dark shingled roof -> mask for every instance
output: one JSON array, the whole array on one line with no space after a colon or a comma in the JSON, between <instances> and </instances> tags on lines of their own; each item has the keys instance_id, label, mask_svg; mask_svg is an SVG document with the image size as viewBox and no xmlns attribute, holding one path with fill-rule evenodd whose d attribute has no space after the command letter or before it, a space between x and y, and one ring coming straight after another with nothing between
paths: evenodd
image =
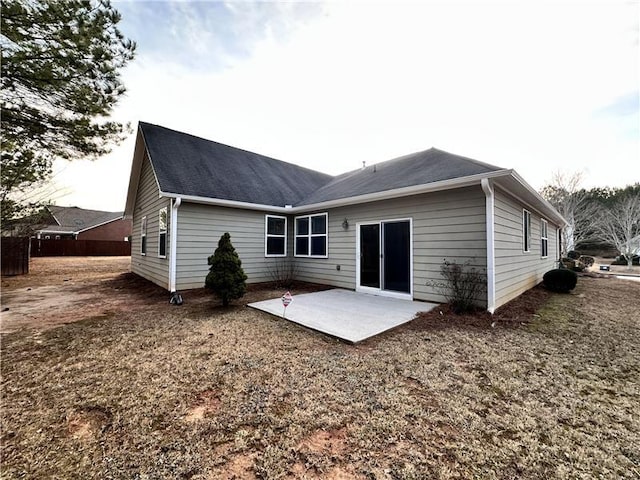
<instances>
[{"instance_id":1,"label":"dark shingled roof","mask_svg":"<svg viewBox=\"0 0 640 480\"><path fill-rule=\"evenodd\" d=\"M495 166L432 148L343 174L335 177L268 157L140 121L140 129L162 192L183 195L235 201L274 206L296 205L306 205L441 181L502 170Z\"/></svg>"},{"instance_id":2,"label":"dark shingled roof","mask_svg":"<svg viewBox=\"0 0 640 480\"><path fill-rule=\"evenodd\" d=\"M276 206L294 205L302 199L330 181L332 176L254 153L151 124L140 122L140 126L146 146L162 192Z\"/></svg>"},{"instance_id":3,"label":"dark shingled roof","mask_svg":"<svg viewBox=\"0 0 640 480\"><path fill-rule=\"evenodd\" d=\"M340 175L302 200L301 205L307 205L327 201L425 184L497 171L502 169L495 166L433 148L420 152L414 153Z\"/></svg>"}]
</instances>

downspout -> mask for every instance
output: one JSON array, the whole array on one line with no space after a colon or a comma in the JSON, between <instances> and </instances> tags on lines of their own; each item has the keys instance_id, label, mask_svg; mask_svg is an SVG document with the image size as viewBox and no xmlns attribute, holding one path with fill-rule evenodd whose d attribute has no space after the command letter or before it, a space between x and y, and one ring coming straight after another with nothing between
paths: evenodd
<instances>
[{"instance_id":1,"label":"downspout","mask_svg":"<svg viewBox=\"0 0 640 480\"><path fill-rule=\"evenodd\" d=\"M495 235L494 202L494 190L490 180L485 178L481 180L481 185L486 197L485 207L486 227L486 246L487 250L486 254L487 268L487 309L492 315L495 310Z\"/></svg>"},{"instance_id":2,"label":"downspout","mask_svg":"<svg viewBox=\"0 0 640 480\"><path fill-rule=\"evenodd\" d=\"M169 289L171 293L170 304L181 305L183 302L181 295L176 291L177 253L178 210L181 204L181 197L176 197L171 206L171 216L170 229L171 227L170 248L169 283Z\"/></svg>"}]
</instances>

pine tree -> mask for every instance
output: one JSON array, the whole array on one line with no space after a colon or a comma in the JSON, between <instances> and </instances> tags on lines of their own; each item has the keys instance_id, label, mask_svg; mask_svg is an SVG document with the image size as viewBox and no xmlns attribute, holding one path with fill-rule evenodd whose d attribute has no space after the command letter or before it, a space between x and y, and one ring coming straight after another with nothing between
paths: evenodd
<instances>
[{"instance_id":1,"label":"pine tree","mask_svg":"<svg viewBox=\"0 0 640 480\"><path fill-rule=\"evenodd\" d=\"M220 299L224 307L228 306L230 300L242 298L246 291L246 276L241 266L241 261L232 244L229 233L224 233L218 242L218 246L213 255L208 258L208 263L210 266L210 271L205 280L205 286L213 291Z\"/></svg>"},{"instance_id":2,"label":"pine tree","mask_svg":"<svg viewBox=\"0 0 640 480\"><path fill-rule=\"evenodd\" d=\"M2 76L0 80L0 96L2 141L0 196L2 221L21 214L26 201L14 198L16 194L48 180L52 172L52 162L56 159L91 159L108 153L112 145L121 142L129 130L128 126L108 119L125 90L119 72L134 58L136 43L125 38L118 28L121 16L108 0L2 0L1 5L0 46L2 50Z\"/></svg>"}]
</instances>

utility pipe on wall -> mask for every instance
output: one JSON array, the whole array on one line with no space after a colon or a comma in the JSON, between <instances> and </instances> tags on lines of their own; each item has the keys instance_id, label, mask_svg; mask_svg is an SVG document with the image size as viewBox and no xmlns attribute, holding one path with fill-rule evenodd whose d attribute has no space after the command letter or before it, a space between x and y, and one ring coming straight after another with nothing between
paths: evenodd
<instances>
[{"instance_id":1,"label":"utility pipe on wall","mask_svg":"<svg viewBox=\"0 0 640 480\"><path fill-rule=\"evenodd\" d=\"M179 305L182 304L182 299L176 290L176 277L177 255L178 210L181 204L181 197L174 198L171 208L170 239L170 255L169 278L169 289L171 293L170 303Z\"/></svg>"},{"instance_id":2,"label":"utility pipe on wall","mask_svg":"<svg viewBox=\"0 0 640 480\"><path fill-rule=\"evenodd\" d=\"M495 240L494 189L489 179L485 178L481 180L481 185L486 197L485 205L486 209L485 218L486 216L486 243L487 251L486 255L487 267L487 309L492 315L495 310Z\"/></svg>"}]
</instances>

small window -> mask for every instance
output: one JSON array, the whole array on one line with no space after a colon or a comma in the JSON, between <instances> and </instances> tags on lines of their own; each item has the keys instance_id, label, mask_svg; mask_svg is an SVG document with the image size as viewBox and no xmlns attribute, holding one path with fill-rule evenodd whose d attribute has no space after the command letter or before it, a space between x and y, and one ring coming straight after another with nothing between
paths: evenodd
<instances>
[{"instance_id":1,"label":"small window","mask_svg":"<svg viewBox=\"0 0 640 480\"><path fill-rule=\"evenodd\" d=\"M266 215L265 250L265 256L269 257L286 256L286 239L287 221L286 217L278 216Z\"/></svg>"},{"instance_id":2,"label":"small window","mask_svg":"<svg viewBox=\"0 0 640 480\"><path fill-rule=\"evenodd\" d=\"M328 234L328 213L319 214L299 217L295 218L295 256L321 257L327 258Z\"/></svg>"},{"instance_id":3,"label":"small window","mask_svg":"<svg viewBox=\"0 0 640 480\"><path fill-rule=\"evenodd\" d=\"M141 255L146 255L147 247L147 217L143 215L141 222Z\"/></svg>"},{"instance_id":4,"label":"small window","mask_svg":"<svg viewBox=\"0 0 640 480\"><path fill-rule=\"evenodd\" d=\"M541 219L541 257L548 257L548 223L545 219Z\"/></svg>"},{"instance_id":5,"label":"small window","mask_svg":"<svg viewBox=\"0 0 640 480\"><path fill-rule=\"evenodd\" d=\"M159 214L159 228L158 251L158 256L161 258L166 258L167 231L168 220L167 219L167 207L165 207L160 209Z\"/></svg>"},{"instance_id":6,"label":"small window","mask_svg":"<svg viewBox=\"0 0 640 480\"><path fill-rule=\"evenodd\" d=\"M531 246L531 214L528 210L523 210L523 252L530 252Z\"/></svg>"}]
</instances>

